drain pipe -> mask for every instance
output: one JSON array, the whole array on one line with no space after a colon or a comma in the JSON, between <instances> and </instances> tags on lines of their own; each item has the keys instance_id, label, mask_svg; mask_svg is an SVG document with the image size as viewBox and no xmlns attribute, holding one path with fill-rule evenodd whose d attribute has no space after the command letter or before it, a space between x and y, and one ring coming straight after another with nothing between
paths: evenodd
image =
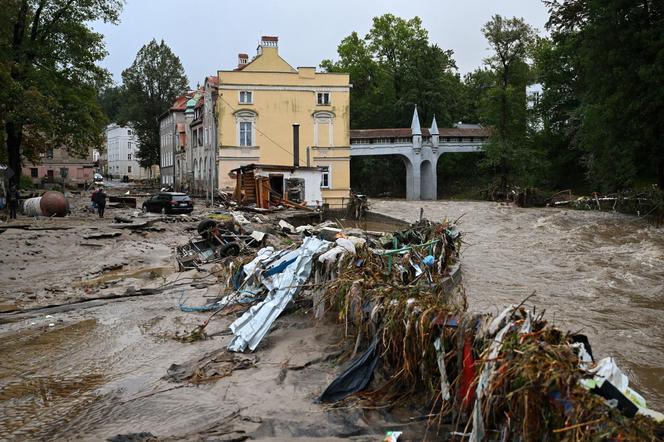
<instances>
[{"instance_id":1,"label":"drain pipe","mask_svg":"<svg viewBox=\"0 0 664 442\"><path fill-rule=\"evenodd\" d=\"M297 123L295 123L291 126L293 126L293 164L295 167L299 167L299 128L301 126Z\"/></svg>"}]
</instances>

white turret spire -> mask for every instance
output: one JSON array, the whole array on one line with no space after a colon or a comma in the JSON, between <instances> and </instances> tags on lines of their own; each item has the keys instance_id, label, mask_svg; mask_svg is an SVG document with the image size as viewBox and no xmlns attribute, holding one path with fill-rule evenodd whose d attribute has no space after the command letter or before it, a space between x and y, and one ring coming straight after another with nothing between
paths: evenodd
<instances>
[{"instance_id":1,"label":"white turret spire","mask_svg":"<svg viewBox=\"0 0 664 442\"><path fill-rule=\"evenodd\" d=\"M435 116L434 114L432 124L430 130L430 134L433 135L439 135L439 131L436 120Z\"/></svg>"},{"instance_id":2,"label":"white turret spire","mask_svg":"<svg viewBox=\"0 0 664 442\"><path fill-rule=\"evenodd\" d=\"M439 146L439 131L436 120L435 115L434 115L430 130L431 139L432 151L433 149L434 153L438 151L437 150Z\"/></svg>"},{"instance_id":3,"label":"white turret spire","mask_svg":"<svg viewBox=\"0 0 664 442\"><path fill-rule=\"evenodd\" d=\"M417 109L417 104L414 109L414 110L411 127L412 135L421 135L422 133L418 114Z\"/></svg>"}]
</instances>

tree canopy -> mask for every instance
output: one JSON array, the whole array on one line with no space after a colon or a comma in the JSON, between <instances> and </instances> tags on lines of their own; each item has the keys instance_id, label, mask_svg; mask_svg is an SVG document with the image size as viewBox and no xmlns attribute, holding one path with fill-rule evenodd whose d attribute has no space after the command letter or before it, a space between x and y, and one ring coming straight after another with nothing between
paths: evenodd
<instances>
[{"instance_id":1,"label":"tree canopy","mask_svg":"<svg viewBox=\"0 0 664 442\"><path fill-rule=\"evenodd\" d=\"M95 64L106 55L102 35L93 31L88 25L93 19L116 23L122 6L121 0L7 0L0 9L0 122L2 126L0 133L0 158L6 158L15 175L11 179L12 185L19 182L22 156L31 160L49 148L65 147L74 153L84 153L91 147L100 147L103 142L103 131L106 121L97 101L97 90L108 83L110 77L107 71Z\"/></svg>"},{"instance_id":2,"label":"tree canopy","mask_svg":"<svg viewBox=\"0 0 664 442\"><path fill-rule=\"evenodd\" d=\"M533 174L533 152L529 150L528 133L528 107L526 89L530 82L530 60L536 34L533 28L520 18L507 19L495 14L490 21L481 29L492 51L491 55L485 59L485 63L492 74L493 84L489 83L489 87L484 102L479 103L482 107L481 120L487 125L493 127L494 132L489 143L485 146L486 164L497 169L500 179L500 188L504 193L510 179L519 178L521 180Z\"/></svg>"},{"instance_id":3,"label":"tree canopy","mask_svg":"<svg viewBox=\"0 0 664 442\"><path fill-rule=\"evenodd\" d=\"M141 167L147 168L153 165L159 164L160 146L159 126L158 117L167 110L178 96L186 92L188 88L188 81L180 60L163 40L159 43L154 39L139 50L133 64L122 72L124 92L124 103L122 107L120 119L122 123L129 123L134 129L140 144L138 156Z\"/></svg>"},{"instance_id":4,"label":"tree canopy","mask_svg":"<svg viewBox=\"0 0 664 442\"><path fill-rule=\"evenodd\" d=\"M546 0L551 15L547 25L551 33L551 42L542 55L542 59L553 71L543 76L546 94L550 103L551 119L554 128L572 136L567 140L580 148L592 183L606 192L632 186L649 176L656 176L660 188L664 188L664 127L661 123L664 103L664 3L650 0L629 1L623 0Z\"/></svg>"},{"instance_id":5,"label":"tree canopy","mask_svg":"<svg viewBox=\"0 0 664 442\"><path fill-rule=\"evenodd\" d=\"M412 117L413 108L417 105L424 124L429 124L435 114L439 124L450 124L458 117L462 99L461 79L457 72L452 50L443 49L429 41L428 33L418 16L408 20L389 14L373 18L373 26L363 39L355 32L343 39L338 47L339 60L322 60L321 67L331 72L348 72L353 86L351 93L351 127L356 128L407 127Z\"/></svg>"}]
</instances>

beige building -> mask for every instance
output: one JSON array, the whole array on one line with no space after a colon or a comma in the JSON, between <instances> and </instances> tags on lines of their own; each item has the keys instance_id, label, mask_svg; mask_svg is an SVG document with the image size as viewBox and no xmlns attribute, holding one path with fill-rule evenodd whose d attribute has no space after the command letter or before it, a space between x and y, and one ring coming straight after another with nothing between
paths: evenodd
<instances>
[{"instance_id":1,"label":"beige building","mask_svg":"<svg viewBox=\"0 0 664 442\"><path fill-rule=\"evenodd\" d=\"M350 188L350 131L349 112L350 86L348 74L316 72L315 67L300 67L295 69L279 56L277 37L263 36L256 55L250 62L246 54L239 54L239 67L230 71L219 71L218 95L216 108L219 151L218 157L219 189L230 190L236 185L231 170L250 164L255 164L312 167L321 167L323 171L321 185L323 201L333 207L339 207L348 200ZM299 149L294 150L295 138L299 138Z\"/></svg>"}]
</instances>

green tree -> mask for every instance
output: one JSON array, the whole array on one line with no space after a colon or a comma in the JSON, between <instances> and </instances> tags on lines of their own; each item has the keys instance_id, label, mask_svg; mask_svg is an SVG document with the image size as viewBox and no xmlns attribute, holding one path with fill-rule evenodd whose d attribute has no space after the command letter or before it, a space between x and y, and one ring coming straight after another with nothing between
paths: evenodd
<instances>
[{"instance_id":1,"label":"green tree","mask_svg":"<svg viewBox=\"0 0 664 442\"><path fill-rule=\"evenodd\" d=\"M534 56L538 82L542 85L542 94L535 110L542 126L536 135L536 142L540 145L548 160L549 169L546 175L546 185L551 188L570 188L579 189L584 187L586 183L585 154L578 142L580 124L579 111L581 84L580 78L577 74L579 57L575 49L576 43L575 35L559 36L559 43L555 44L550 38L541 38L536 46Z\"/></svg>"},{"instance_id":2,"label":"green tree","mask_svg":"<svg viewBox=\"0 0 664 442\"><path fill-rule=\"evenodd\" d=\"M109 122L116 123L123 120L122 113L125 100L125 91L123 86L114 86L109 86L100 91L98 99L99 99L99 103L102 110Z\"/></svg>"},{"instance_id":3,"label":"green tree","mask_svg":"<svg viewBox=\"0 0 664 442\"><path fill-rule=\"evenodd\" d=\"M350 73L353 88L351 94L351 123L353 128L407 127L410 123L414 106L418 104L418 110L426 125L436 115L439 124L448 125L459 116L462 105L461 79L457 72L452 51L443 49L429 42L427 30L423 28L420 18L416 17L408 20L389 14L373 18L373 26L365 37L361 39L356 32L343 39L338 48L339 61L324 60L320 66L329 71Z\"/></svg>"},{"instance_id":4,"label":"green tree","mask_svg":"<svg viewBox=\"0 0 664 442\"><path fill-rule=\"evenodd\" d=\"M578 118L578 145L584 150L590 180L604 192L632 186L641 181L655 178L660 188L664 189L664 127L661 123L661 117L664 113L664 89L662 82L664 75L664 3L650 0L629 1L625 0L556 0L545 2L550 12L550 19L547 25L551 35L554 51L560 54L561 66L567 60L575 60L563 84L574 90L578 104L575 113Z\"/></svg>"},{"instance_id":5,"label":"green tree","mask_svg":"<svg viewBox=\"0 0 664 442\"><path fill-rule=\"evenodd\" d=\"M11 184L19 184L22 156L31 159L37 158L39 153L49 148L64 146L73 153L84 153L91 147L102 146L105 119L97 100L97 90L109 81L109 73L96 65L106 54L102 35L92 31L88 25L93 19L116 23L122 6L122 0L5 0L0 11L0 112L2 156L6 158L15 175L11 179Z\"/></svg>"},{"instance_id":6,"label":"green tree","mask_svg":"<svg viewBox=\"0 0 664 442\"><path fill-rule=\"evenodd\" d=\"M140 166L146 168L159 164L160 146L159 126L158 117L171 106L174 100L188 89L188 81L180 60L163 40L159 43L154 39L140 49L132 65L122 72L125 94L125 103L122 109L122 123L127 122L133 127L140 144L138 156Z\"/></svg>"},{"instance_id":7,"label":"green tree","mask_svg":"<svg viewBox=\"0 0 664 442\"><path fill-rule=\"evenodd\" d=\"M476 123L482 121L482 109L487 97L489 91L496 83L496 76L495 72L486 68L479 68L463 76L463 104L462 106L463 112L460 119L465 122Z\"/></svg>"},{"instance_id":8,"label":"green tree","mask_svg":"<svg viewBox=\"0 0 664 442\"><path fill-rule=\"evenodd\" d=\"M494 74L496 81L493 87L489 89L483 111L483 121L494 128L494 133L490 141L485 147L485 163L498 171L500 179L500 191L506 191L510 176L525 179L529 177L536 162L527 138L528 128L528 113L526 87L530 81L530 68L528 64L536 35L534 29L520 18L505 19L499 15L494 15L490 21L481 29L493 52L485 61Z\"/></svg>"}]
</instances>

